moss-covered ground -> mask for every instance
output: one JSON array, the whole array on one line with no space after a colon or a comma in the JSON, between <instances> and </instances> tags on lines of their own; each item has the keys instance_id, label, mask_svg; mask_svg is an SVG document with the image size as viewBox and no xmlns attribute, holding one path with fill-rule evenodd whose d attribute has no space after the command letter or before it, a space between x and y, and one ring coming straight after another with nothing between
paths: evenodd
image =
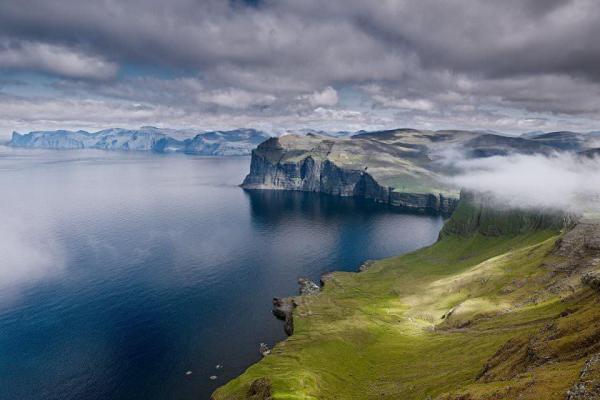
<instances>
[{"instance_id":1,"label":"moss-covered ground","mask_svg":"<svg viewBox=\"0 0 600 400\"><path fill-rule=\"evenodd\" d=\"M294 311L295 334L276 346L271 354L252 366L243 374L215 392L214 399L499 399L563 399L567 389L576 381L586 357L600 337L600 312L595 291L552 284L562 276L546 267L557 257L552 251L561 233L554 229L531 229L492 236L477 232L447 233L433 246L402 256L378 261L363 273L333 273L319 295L297 298L298 308ZM269 387L267 391L255 394L249 388L260 377Z\"/></svg>"}]
</instances>

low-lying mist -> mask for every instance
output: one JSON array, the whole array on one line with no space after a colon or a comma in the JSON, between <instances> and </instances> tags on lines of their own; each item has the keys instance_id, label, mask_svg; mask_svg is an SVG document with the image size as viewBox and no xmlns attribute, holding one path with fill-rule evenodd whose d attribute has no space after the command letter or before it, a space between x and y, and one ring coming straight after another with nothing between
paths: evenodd
<instances>
[{"instance_id":1,"label":"low-lying mist","mask_svg":"<svg viewBox=\"0 0 600 400\"><path fill-rule=\"evenodd\" d=\"M16 286L26 281L35 281L61 272L64 266L64 249L54 234L54 223L38 215L33 218L15 212L14 207L5 207L0 212L0 217L2 221L0 225L0 253L1 257L0 274L0 289L3 293L0 298L4 298L6 294L11 295L12 290L16 290Z\"/></svg>"},{"instance_id":2,"label":"low-lying mist","mask_svg":"<svg viewBox=\"0 0 600 400\"><path fill-rule=\"evenodd\" d=\"M457 169L459 173L448 178L451 184L466 190L489 194L501 205L511 208L539 209L544 208L582 214L600 212L600 158L589 158L573 154L533 155L515 155L473 159L458 157L454 154L446 158L445 163Z\"/></svg>"}]
</instances>

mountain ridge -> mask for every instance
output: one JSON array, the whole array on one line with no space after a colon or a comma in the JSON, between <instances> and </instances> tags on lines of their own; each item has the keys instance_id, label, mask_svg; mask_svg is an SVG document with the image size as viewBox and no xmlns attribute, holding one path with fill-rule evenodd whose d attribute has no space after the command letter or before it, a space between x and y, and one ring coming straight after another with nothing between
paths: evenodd
<instances>
[{"instance_id":1,"label":"mountain ridge","mask_svg":"<svg viewBox=\"0 0 600 400\"><path fill-rule=\"evenodd\" d=\"M200 132L193 130L179 130L144 126L139 129L110 128L95 132L59 130L53 131L34 131L24 134L14 132L7 146L25 148L59 149L63 150L88 148L105 150L124 151L148 151L158 153L179 153L220 156L229 156L248 155L254 147L270 137L267 133L253 129L238 129L227 131L216 131ZM185 138L186 134L194 136Z\"/></svg>"}]
</instances>

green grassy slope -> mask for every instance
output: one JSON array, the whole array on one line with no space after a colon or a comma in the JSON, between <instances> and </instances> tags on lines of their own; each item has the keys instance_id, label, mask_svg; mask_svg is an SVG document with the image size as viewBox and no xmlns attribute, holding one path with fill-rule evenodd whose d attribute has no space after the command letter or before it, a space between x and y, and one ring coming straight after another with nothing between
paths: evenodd
<instances>
[{"instance_id":1,"label":"green grassy slope","mask_svg":"<svg viewBox=\"0 0 600 400\"><path fill-rule=\"evenodd\" d=\"M334 273L328 279L322 292L317 296L297 298L294 335L276 346L272 353L240 376L215 392L214 399L480 399L498 398L563 399L566 390L578 379L580 369L600 336L600 310L594 306L598 297L591 289L555 283L566 277L550 267L561 259L553 250L561 235L555 223L542 223L517 215L494 215L482 226L464 222L478 213L473 208L460 210L435 245L407 255L378 261L363 273ZM488 229L498 217L496 225L505 227L490 234Z\"/></svg>"}]
</instances>

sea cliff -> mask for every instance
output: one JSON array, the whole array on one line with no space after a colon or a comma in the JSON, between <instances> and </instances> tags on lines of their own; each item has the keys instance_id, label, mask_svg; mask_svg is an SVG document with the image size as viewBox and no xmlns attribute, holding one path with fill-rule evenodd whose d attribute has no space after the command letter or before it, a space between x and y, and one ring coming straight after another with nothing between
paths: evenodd
<instances>
[{"instance_id":1,"label":"sea cliff","mask_svg":"<svg viewBox=\"0 0 600 400\"><path fill-rule=\"evenodd\" d=\"M529 210L501 210L487 205L484 198L465 194L436 244L409 254L373 262L362 273L329 273L319 294L294 298L294 334L273 348L269 355L213 394L214 400L337 399L434 399L438 400L531 399L591 399L600 396L600 318L598 280L600 273L600 225L595 221L578 221L567 215L533 213Z\"/></svg>"},{"instance_id":2,"label":"sea cliff","mask_svg":"<svg viewBox=\"0 0 600 400\"><path fill-rule=\"evenodd\" d=\"M378 172L379 160L372 158L361 163L361 155L353 151L343 155L347 150L343 140L321 139L314 137L288 137L272 138L261 144L252 153L250 170L241 187L251 190L289 190L317 192L338 196L354 196L388 204L412 212L448 215L452 213L458 201L457 193L441 185L408 189L403 188L411 185L415 178L410 175L410 164L385 165L387 181L395 175L398 179L396 187L386 185L373 176L370 170ZM432 174L428 174L428 182L433 182ZM407 184L403 185L403 174ZM307 149L311 144L315 146Z\"/></svg>"}]
</instances>

